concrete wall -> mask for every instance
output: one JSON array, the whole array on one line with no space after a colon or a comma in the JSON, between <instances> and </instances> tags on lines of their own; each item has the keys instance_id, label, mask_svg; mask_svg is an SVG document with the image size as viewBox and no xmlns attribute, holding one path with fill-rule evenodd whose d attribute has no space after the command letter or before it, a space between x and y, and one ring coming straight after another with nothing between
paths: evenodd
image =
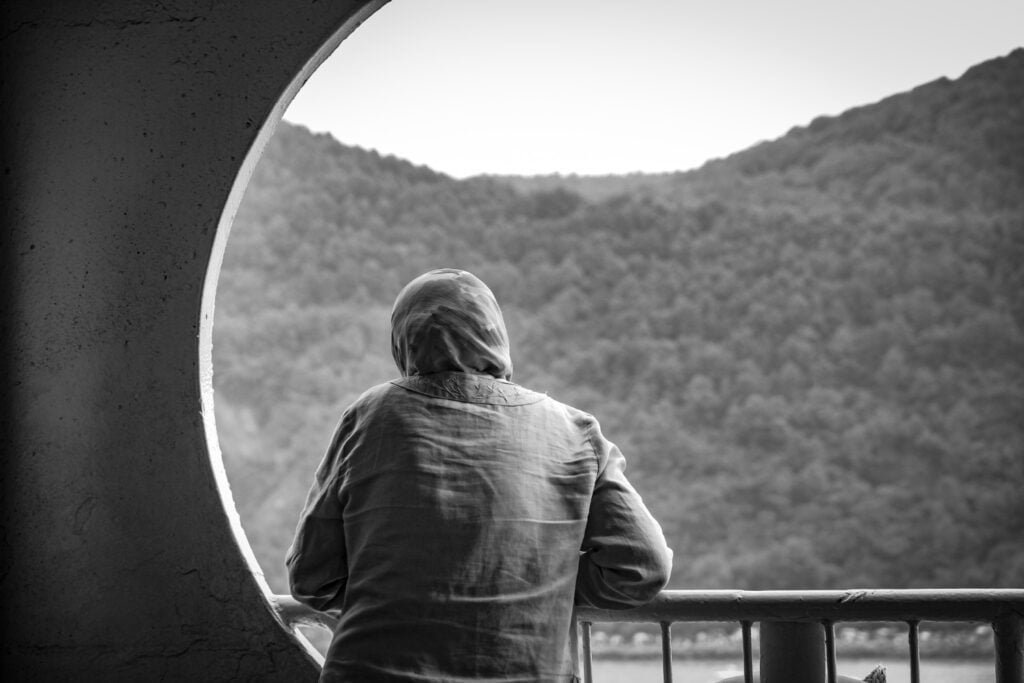
<instances>
[{"instance_id":1,"label":"concrete wall","mask_svg":"<svg viewBox=\"0 0 1024 683\"><path fill-rule=\"evenodd\" d=\"M215 440L208 440L203 394L209 383L200 358L211 312L203 297L208 265L216 268L225 230L218 231L225 208L237 199L236 179L265 139L291 89L376 2L275 0L54 2L7 0L0 10L0 126L3 135L0 364L0 443L3 449L3 526L0 538L4 680L315 680L316 665L271 612L222 505Z\"/></svg>"}]
</instances>

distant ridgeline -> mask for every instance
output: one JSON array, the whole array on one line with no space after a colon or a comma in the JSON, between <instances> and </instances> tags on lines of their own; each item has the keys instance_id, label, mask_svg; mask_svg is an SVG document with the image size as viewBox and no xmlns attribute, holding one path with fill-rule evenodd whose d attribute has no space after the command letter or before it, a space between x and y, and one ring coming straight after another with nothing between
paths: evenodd
<instances>
[{"instance_id":1,"label":"distant ridgeline","mask_svg":"<svg viewBox=\"0 0 1024 683\"><path fill-rule=\"evenodd\" d=\"M955 82L943 79L835 117L820 118L779 138L686 173L613 177L474 178L462 181L283 123L253 177L233 230L218 293L214 363L221 444L249 536L274 589L284 591L282 562L305 492L342 408L368 386L395 376L387 335L389 307L402 284L431 267L461 267L489 282L506 311L518 381L594 413L628 458L631 476L664 526L676 554L674 588L1011 587L1024 585L1024 153L1024 49L973 68Z\"/></svg>"}]
</instances>

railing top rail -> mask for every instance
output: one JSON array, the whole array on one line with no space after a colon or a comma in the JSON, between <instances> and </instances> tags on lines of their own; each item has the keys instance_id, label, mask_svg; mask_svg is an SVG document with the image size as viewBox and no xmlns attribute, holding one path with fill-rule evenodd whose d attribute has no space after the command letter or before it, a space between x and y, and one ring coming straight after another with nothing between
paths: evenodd
<instances>
[{"instance_id":1,"label":"railing top rail","mask_svg":"<svg viewBox=\"0 0 1024 683\"><path fill-rule=\"evenodd\" d=\"M783 621L967 621L992 622L1008 617L1024 620L1024 589L931 589L889 590L874 589L870 590L768 591L717 590L713 591L677 590L664 591L649 604L629 610L605 610L583 607L577 608L577 618L592 622ZM316 625L332 628L338 623L334 616L317 612L286 595L272 595L271 602L286 623Z\"/></svg>"},{"instance_id":2,"label":"railing top rail","mask_svg":"<svg viewBox=\"0 0 1024 683\"><path fill-rule=\"evenodd\" d=\"M593 622L774 621L830 621L839 622L862 621L977 621L992 622L1005 617L1024 618L1024 589L911 589L891 590L874 589L870 590L766 591L747 591L729 590L707 591L675 590L664 591L651 602L641 607L627 610L605 610L583 607L577 608L577 618Z\"/></svg>"}]
</instances>

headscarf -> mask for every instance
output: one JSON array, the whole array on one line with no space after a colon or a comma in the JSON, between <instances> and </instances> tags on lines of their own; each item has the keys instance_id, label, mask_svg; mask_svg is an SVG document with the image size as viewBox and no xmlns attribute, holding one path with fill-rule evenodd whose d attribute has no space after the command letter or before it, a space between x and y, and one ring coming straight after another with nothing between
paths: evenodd
<instances>
[{"instance_id":1,"label":"headscarf","mask_svg":"<svg viewBox=\"0 0 1024 683\"><path fill-rule=\"evenodd\" d=\"M509 350L509 341L501 311L491 290L480 280L469 272L453 269L432 270L418 277L404 287L396 299L391 316L393 357L403 376L423 375L447 371L489 375L501 379L510 379L513 368Z\"/></svg>"}]
</instances>

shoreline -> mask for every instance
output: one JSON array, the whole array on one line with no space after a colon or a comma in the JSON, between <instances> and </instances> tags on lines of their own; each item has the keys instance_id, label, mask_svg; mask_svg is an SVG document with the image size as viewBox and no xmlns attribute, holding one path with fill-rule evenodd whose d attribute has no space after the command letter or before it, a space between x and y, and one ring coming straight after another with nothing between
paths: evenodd
<instances>
[{"instance_id":1,"label":"shoreline","mask_svg":"<svg viewBox=\"0 0 1024 683\"><path fill-rule=\"evenodd\" d=\"M936 660L990 661L996 655L992 633L984 628L958 631L938 632L922 632L918 643L921 659ZM836 650L838 658L905 658L909 656L909 643L905 632L882 629L878 631L842 630L836 635ZM742 642L738 634L710 636L699 634L693 638L672 638L672 657L676 660L706 660L742 657ZM608 643L602 636L592 643L592 657L596 660L644 660L661 658L661 644L659 638L647 636L643 642ZM756 659L759 655L759 645L755 636L752 653Z\"/></svg>"},{"instance_id":2,"label":"shoreline","mask_svg":"<svg viewBox=\"0 0 1024 683\"><path fill-rule=\"evenodd\" d=\"M629 653L625 652L592 651L593 661L661 661L661 650L649 650L645 648L643 651ZM742 651L682 653L673 650L672 657L674 661L710 661L742 657ZM979 652L965 653L927 653L921 652L921 658L931 661L990 661L994 655ZM844 651L836 653L839 659L905 658L909 656L908 648L900 650L876 651ZM755 650L754 660L759 656Z\"/></svg>"}]
</instances>

